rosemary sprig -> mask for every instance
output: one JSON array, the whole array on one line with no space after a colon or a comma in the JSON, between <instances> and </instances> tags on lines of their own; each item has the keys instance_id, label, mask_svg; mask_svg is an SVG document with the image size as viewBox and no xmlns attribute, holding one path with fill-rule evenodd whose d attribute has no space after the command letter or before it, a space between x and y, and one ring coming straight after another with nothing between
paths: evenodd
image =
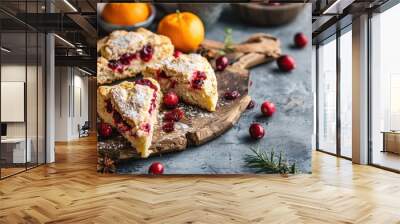
<instances>
[{"instance_id":1,"label":"rosemary sprig","mask_svg":"<svg viewBox=\"0 0 400 224\"><path fill-rule=\"evenodd\" d=\"M231 28L225 28L224 33L225 31L224 42L224 48L221 50L219 52L220 55L224 55L226 54L234 51L233 45L232 30Z\"/></svg>"},{"instance_id":2,"label":"rosemary sprig","mask_svg":"<svg viewBox=\"0 0 400 224\"><path fill-rule=\"evenodd\" d=\"M244 158L247 167L255 169L257 173L270 173L268 174L276 173L283 174L283 175L296 173L296 165L294 162L291 166L285 159L281 150L276 157L274 150L272 150L268 153L264 151L260 151L259 149L250 148L253 153L252 155L247 154Z\"/></svg>"}]
</instances>

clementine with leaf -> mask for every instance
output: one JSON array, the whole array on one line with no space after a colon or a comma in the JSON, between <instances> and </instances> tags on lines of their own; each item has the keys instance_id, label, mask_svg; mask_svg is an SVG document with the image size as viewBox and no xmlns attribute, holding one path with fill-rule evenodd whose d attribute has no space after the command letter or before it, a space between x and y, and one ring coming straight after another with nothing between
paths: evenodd
<instances>
[{"instance_id":1,"label":"clementine with leaf","mask_svg":"<svg viewBox=\"0 0 400 224\"><path fill-rule=\"evenodd\" d=\"M186 53L195 51L199 47L200 43L204 40L205 32L204 26L200 18L196 15L192 13L188 12L182 12L177 11L176 13L170 14L164 17L160 22L158 26L157 32L170 38L175 48Z\"/></svg>"}]
</instances>

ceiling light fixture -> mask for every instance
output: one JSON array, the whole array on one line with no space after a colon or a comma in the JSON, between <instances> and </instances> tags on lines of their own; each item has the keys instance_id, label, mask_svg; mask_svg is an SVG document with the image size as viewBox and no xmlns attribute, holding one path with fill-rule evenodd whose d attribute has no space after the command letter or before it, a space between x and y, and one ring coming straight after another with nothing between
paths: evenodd
<instances>
[{"instance_id":1,"label":"ceiling light fixture","mask_svg":"<svg viewBox=\"0 0 400 224\"><path fill-rule=\"evenodd\" d=\"M75 45L65 39L60 36L56 34L53 35L63 42L73 48L75 48Z\"/></svg>"},{"instance_id":2,"label":"ceiling light fixture","mask_svg":"<svg viewBox=\"0 0 400 224\"><path fill-rule=\"evenodd\" d=\"M93 75L89 72L85 70L78 67L77 66L78 70L79 70L84 73L90 76L91 76Z\"/></svg>"},{"instance_id":3,"label":"ceiling light fixture","mask_svg":"<svg viewBox=\"0 0 400 224\"><path fill-rule=\"evenodd\" d=\"M74 12L78 12L78 10L67 0L63 0L65 4L69 6Z\"/></svg>"},{"instance_id":4,"label":"ceiling light fixture","mask_svg":"<svg viewBox=\"0 0 400 224\"><path fill-rule=\"evenodd\" d=\"M348 6L354 2L354 0L336 0L322 12L323 15L332 14L342 14L344 9L348 7Z\"/></svg>"},{"instance_id":5,"label":"ceiling light fixture","mask_svg":"<svg viewBox=\"0 0 400 224\"><path fill-rule=\"evenodd\" d=\"M0 48L2 52L3 51L7 53L10 53L12 51L6 48L2 47Z\"/></svg>"}]
</instances>

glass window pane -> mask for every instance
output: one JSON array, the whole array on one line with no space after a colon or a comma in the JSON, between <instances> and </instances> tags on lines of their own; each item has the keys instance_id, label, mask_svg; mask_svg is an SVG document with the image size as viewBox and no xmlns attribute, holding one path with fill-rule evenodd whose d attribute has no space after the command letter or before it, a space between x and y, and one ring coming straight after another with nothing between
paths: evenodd
<instances>
[{"instance_id":1,"label":"glass window pane","mask_svg":"<svg viewBox=\"0 0 400 224\"><path fill-rule=\"evenodd\" d=\"M372 125L372 163L393 169L400 170L400 92L400 69L398 57L398 52L400 52L400 45L397 43L400 38L400 34L397 29L392 28L397 27L400 20L400 5L397 5L392 8L380 14L375 15L372 19L372 65L372 78L371 82L372 88L371 93L372 97L371 101L372 109L371 115Z\"/></svg>"},{"instance_id":2,"label":"glass window pane","mask_svg":"<svg viewBox=\"0 0 400 224\"><path fill-rule=\"evenodd\" d=\"M319 120L318 125L319 149L332 153L336 153L336 39L333 40L319 47L318 61L319 71L318 90Z\"/></svg>"},{"instance_id":3,"label":"glass window pane","mask_svg":"<svg viewBox=\"0 0 400 224\"><path fill-rule=\"evenodd\" d=\"M340 67L341 71L340 90L340 108L341 112L340 116L341 122L341 155L347 157L352 158L352 34L351 30L340 37Z\"/></svg>"},{"instance_id":4,"label":"glass window pane","mask_svg":"<svg viewBox=\"0 0 400 224\"><path fill-rule=\"evenodd\" d=\"M1 33L1 43L2 47L8 49L7 51L2 50L1 65L1 122L3 126L3 130L1 144L2 177L8 176L25 170L25 163L30 161L31 157L30 144L26 142L25 100L26 80L26 32L20 33Z\"/></svg>"}]
</instances>

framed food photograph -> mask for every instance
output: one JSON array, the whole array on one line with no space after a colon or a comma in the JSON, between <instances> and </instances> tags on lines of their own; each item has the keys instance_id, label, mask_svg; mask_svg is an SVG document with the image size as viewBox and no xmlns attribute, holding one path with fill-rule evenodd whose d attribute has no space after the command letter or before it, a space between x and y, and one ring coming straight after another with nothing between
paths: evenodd
<instances>
[{"instance_id":1,"label":"framed food photograph","mask_svg":"<svg viewBox=\"0 0 400 224\"><path fill-rule=\"evenodd\" d=\"M287 175L311 172L311 157L314 128L313 120L314 108L311 67L311 3L239 3L235 4L221 3L98 3L97 8L98 25L97 58L98 172L132 174L278 174Z\"/></svg>"}]
</instances>

